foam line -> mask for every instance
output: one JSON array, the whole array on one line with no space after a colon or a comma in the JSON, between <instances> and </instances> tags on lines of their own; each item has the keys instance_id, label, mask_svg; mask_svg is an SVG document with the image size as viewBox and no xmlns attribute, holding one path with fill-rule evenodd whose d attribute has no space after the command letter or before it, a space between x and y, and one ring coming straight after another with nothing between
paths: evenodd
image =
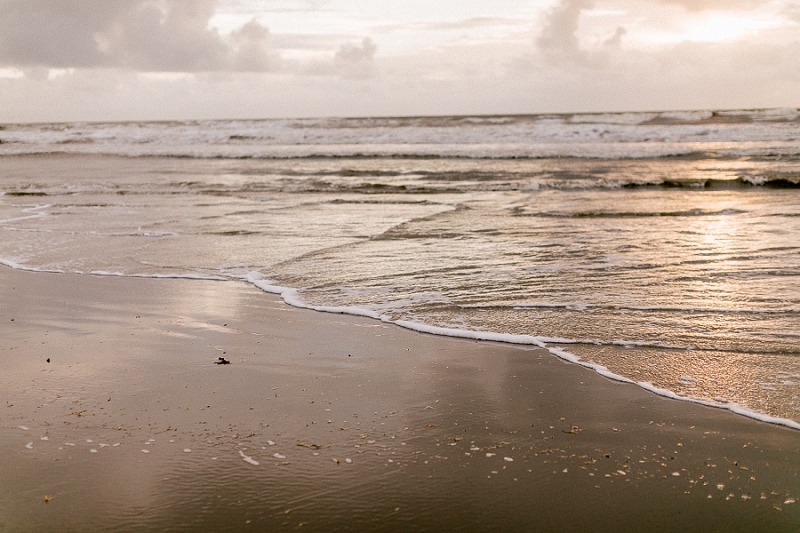
<instances>
[{"instance_id":1,"label":"foam line","mask_svg":"<svg viewBox=\"0 0 800 533\"><path fill-rule=\"evenodd\" d=\"M0 264L13 269L24 271L34 272L57 273L64 273L64 270L57 270L43 269L32 267L28 267L14 261L6 259L0 258Z\"/></svg>"},{"instance_id":2,"label":"foam line","mask_svg":"<svg viewBox=\"0 0 800 533\"><path fill-rule=\"evenodd\" d=\"M214 281L231 281L230 277L196 274L128 274L120 272L115 272L96 270L87 273L91 275L100 276L137 278L170 279L184 279ZM57 273L67 273L63 270L53 269L45 269L26 266L15 261L8 259L0 258L0 265L8 267L17 270L32 272ZM84 272L78 271L73 271L74 274L84 274Z\"/></svg>"},{"instance_id":3,"label":"foam line","mask_svg":"<svg viewBox=\"0 0 800 533\"><path fill-rule=\"evenodd\" d=\"M800 423L789 419L772 416L752 410L735 403L718 403L705 399L688 396L680 396L671 391L659 388L648 382L636 382L635 384L645 389L658 395L672 399L689 402L720 409L725 409L737 414L768 423L785 426L794 429L800 430Z\"/></svg>"},{"instance_id":4,"label":"foam line","mask_svg":"<svg viewBox=\"0 0 800 533\"><path fill-rule=\"evenodd\" d=\"M124 277L139 278L172 279L187 279L196 280L219 281L229 281L230 278L218 276L195 274L127 274L125 273L97 270L89 272L89 274L97 276Z\"/></svg>"},{"instance_id":5,"label":"foam line","mask_svg":"<svg viewBox=\"0 0 800 533\"><path fill-rule=\"evenodd\" d=\"M800 309L767 310L753 309L742 309L675 307L661 306L626 306L610 304L609 305L581 304L515 304L507 306L492 306L495 307L509 307L515 310L547 309L586 310L592 311L597 310L626 311L650 311L674 313L677 312L693 314L698 313L731 314L790 314L800 312ZM481 306L464 306L468 309L479 308Z\"/></svg>"},{"instance_id":6,"label":"foam line","mask_svg":"<svg viewBox=\"0 0 800 533\"><path fill-rule=\"evenodd\" d=\"M7 219L0 220L0 224L4 224L12 222L18 222L18 221L34 219L47 217L47 213L43 213L38 213L31 215L24 216Z\"/></svg>"}]
</instances>

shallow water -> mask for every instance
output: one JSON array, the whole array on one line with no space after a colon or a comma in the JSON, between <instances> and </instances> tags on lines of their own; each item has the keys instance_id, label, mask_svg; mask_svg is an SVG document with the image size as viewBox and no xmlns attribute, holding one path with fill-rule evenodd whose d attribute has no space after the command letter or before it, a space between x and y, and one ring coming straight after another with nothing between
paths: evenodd
<instances>
[{"instance_id":1,"label":"shallow water","mask_svg":"<svg viewBox=\"0 0 800 533\"><path fill-rule=\"evenodd\" d=\"M567 352L622 377L677 395L743 408L766 415L800 422L800 186L800 122L786 109L780 114L625 115L475 119L418 119L330 121L271 121L155 124L9 126L0 132L5 157L0 157L0 259L7 265L33 269L120 275L258 279L298 290L295 303L362 313L420 325L507 335ZM531 158L556 153L570 155L563 159Z\"/></svg>"}]
</instances>

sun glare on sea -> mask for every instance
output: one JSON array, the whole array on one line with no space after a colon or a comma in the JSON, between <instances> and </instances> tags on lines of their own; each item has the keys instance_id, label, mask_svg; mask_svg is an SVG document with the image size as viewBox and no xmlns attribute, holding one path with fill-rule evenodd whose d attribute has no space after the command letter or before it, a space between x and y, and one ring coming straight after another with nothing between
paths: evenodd
<instances>
[{"instance_id":1,"label":"sun glare on sea","mask_svg":"<svg viewBox=\"0 0 800 533\"><path fill-rule=\"evenodd\" d=\"M704 218L702 224L698 224L698 229L701 237L699 244L705 248L706 253L713 254L718 256L733 253L737 242L736 235L741 232L739 217L735 216L737 206L736 199L725 193L721 193L709 198L703 211L716 212L716 216Z\"/></svg>"}]
</instances>

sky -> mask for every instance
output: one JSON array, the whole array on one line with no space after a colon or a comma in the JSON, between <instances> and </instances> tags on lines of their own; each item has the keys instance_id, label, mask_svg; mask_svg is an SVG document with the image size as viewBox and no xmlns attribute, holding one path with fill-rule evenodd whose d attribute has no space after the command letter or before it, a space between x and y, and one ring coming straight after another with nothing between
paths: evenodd
<instances>
[{"instance_id":1,"label":"sky","mask_svg":"<svg viewBox=\"0 0 800 533\"><path fill-rule=\"evenodd\" d=\"M36 122L352 116L456 115L800 107L800 0L127 0L0 0L0 122Z\"/></svg>"}]
</instances>

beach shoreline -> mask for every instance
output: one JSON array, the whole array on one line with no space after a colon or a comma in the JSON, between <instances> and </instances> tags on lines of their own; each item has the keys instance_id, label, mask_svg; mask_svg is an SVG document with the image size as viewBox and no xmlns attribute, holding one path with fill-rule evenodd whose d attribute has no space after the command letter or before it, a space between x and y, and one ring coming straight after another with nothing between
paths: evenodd
<instances>
[{"instance_id":1,"label":"beach shoreline","mask_svg":"<svg viewBox=\"0 0 800 533\"><path fill-rule=\"evenodd\" d=\"M664 398L561 360L540 348L429 335L362 317L328 314L294 308L244 282L113 277L26 272L0 267L0 363L3 397L0 417L1 477L0 531L138 530L215 531L255 530L280 526L323 531L474 530L610 531L644 529L659 531L790 531L798 522L800 487L793 458L800 447L799 431L752 420L723 410Z\"/></svg>"},{"instance_id":2,"label":"beach shoreline","mask_svg":"<svg viewBox=\"0 0 800 533\"><path fill-rule=\"evenodd\" d=\"M799 265L792 235L797 233L796 163L755 158L686 160L681 158L520 160L367 158L259 159L255 150L245 159L203 159L200 142L197 157L163 157L153 144L136 158L83 153L0 158L5 182L0 210L3 235L0 263L20 269L127 276L247 279L258 286L279 285L291 305L373 316L416 330L546 346L551 352L665 395L714 405L767 421L798 427L797 362L798 310L796 272ZM232 125L184 125L201 138ZM49 144L55 152L63 146L91 152L93 144ZM119 147L144 147L119 137ZM77 136L83 126L73 125L67 129Z\"/></svg>"}]
</instances>

